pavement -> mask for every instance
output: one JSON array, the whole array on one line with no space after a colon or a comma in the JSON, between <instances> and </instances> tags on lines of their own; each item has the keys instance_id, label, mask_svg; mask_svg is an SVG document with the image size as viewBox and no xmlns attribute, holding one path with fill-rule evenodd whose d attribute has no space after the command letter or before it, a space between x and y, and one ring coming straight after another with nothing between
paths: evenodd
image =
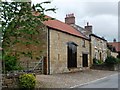
<instances>
[{"instance_id":1,"label":"pavement","mask_svg":"<svg viewBox=\"0 0 120 90\"><path fill-rule=\"evenodd\" d=\"M119 73L116 71L109 71L101 70L97 70L87 69L89 70L77 71L79 72L65 73L61 74L45 75L38 75L36 76L37 82L36 88L75 88L73 87L84 85L84 84L92 81L97 80L101 78L115 74Z\"/></svg>"}]
</instances>

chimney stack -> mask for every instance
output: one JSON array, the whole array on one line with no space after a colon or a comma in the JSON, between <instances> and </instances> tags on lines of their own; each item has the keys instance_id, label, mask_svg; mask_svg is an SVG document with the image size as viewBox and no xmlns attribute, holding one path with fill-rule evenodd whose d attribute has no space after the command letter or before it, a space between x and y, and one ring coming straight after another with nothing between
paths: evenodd
<instances>
[{"instance_id":1,"label":"chimney stack","mask_svg":"<svg viewBox=\"0 0 120 90\"><path fill-rule=\"evenodd\" d=\"M114 38L113 42L116 42L116 39Z\"/></svg>"},{"instance_id":2,"label":"chimney stack","mask_svg":"<svg viewBox=\"0 0 120 90\"><path fill-rule=\"evenodd\" d=\"M66 14L65 21L65 23L69 25L74 24L75 24L75 17L73 13L71 14Z\"/></svg>"},{"instance_id":3,"label":"chimney stack","mask_svg":"<svg viewBox=\"0 0 120 90\"><path fill-rule=\"evenodd\" d=\"M92 34L92 27L93 26L89 25L89 22L87 22L87 26L84 27L86 32L86 35L88 35Z\"/></svg>"}]
</instances>

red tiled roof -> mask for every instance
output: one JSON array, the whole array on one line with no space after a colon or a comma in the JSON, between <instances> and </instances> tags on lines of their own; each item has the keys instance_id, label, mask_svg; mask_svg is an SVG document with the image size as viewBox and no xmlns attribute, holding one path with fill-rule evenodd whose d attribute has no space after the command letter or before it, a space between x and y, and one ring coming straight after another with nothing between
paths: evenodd
<instances>
[{"instance_id":1,"label":"red tiled roof","mask_svg":"<svg viewBox=\"0 0 120 90\"><path fill-rule=\"evenodd\" d=\"M120 42L109 42L108 44L113 46L114 48L115 46L116 51L119 52L120 52Z\"/></svg>"},{"instance_id":2,"label":"red tiled roof","mask_svg":"<svg viewBox=\"0 0 120 90\"><path fill-rule=\"evenodd\" d=\"M71 26L67 24L65 24L65 23L55 19L56 20L49 20L44 22L45 25L47 26L58 30L64 32L74 35L80 37L87 39L86 37L76 30ZM49 18L48 15L47 17Z\"/></svg>"},{"instance_id":3,"label":"red tiled roof","mask_svg":"<svg viewBox=\"0 0 120 90\"><path fill-rule=\"evenodd\" d=\"M79 32L76 30L71 26L67 24L65 24L65 23L55 19L54 20L50 20L42 22L47 26L55 29L56 29L60 31L68 33L73 35L87 39L89 38L87 38ZM38 16L39 14L39 12L33 12L33 15ZM50 17L46 15L46 18L52 18Z\"/></svg>"}]
</instances>

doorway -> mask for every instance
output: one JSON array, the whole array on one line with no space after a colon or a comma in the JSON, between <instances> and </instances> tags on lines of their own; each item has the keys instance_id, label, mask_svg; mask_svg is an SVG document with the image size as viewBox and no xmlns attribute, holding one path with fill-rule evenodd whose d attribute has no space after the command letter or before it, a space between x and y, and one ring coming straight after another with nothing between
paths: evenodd
<instances>
[{"instance_id":1,"label":"doorway","mask_svg":"<svg viewBox=\"0 0 120 90\"><path fill-rule=\"evenodd\" d=\"M74 43L70 43L72 42L68 43L67 50L68 55L66 56L68 57L67 64L68 69L69 68L73 68L77 67L77 45Z\"/></svg>"},{"instance_id":2,"label":"doorway","mask_svg":"<svg viewBox=\"0 0 120 90\"><path fill-rule=\"evenodd\" d=\"M83 67L88 67L88 54L83 54L83 60L82 58Z\"/></svg>"}]
</instances>

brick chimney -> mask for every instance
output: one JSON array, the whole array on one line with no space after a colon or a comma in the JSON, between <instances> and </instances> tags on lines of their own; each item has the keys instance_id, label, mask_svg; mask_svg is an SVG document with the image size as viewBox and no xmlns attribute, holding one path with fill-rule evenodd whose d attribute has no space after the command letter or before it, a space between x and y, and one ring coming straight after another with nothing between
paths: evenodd
<instances>
[{"instance_id":1,"label":"brick chimney","mask_svg":"<svg viewBox=\"0 0 120 90\"><path fill-rule=\"evenodd\" d=\"M74 24L75 24L75 17L73 13L71 14L67 14L65 18L65 23L69 25Z\"/></svg>"},{"instance_id":2,"label":"brick chimney","mask_svg":"<svg viewBox=\"0 0 120 90\"><path fill-rule=\"evenodd\" d=\"M88 35L92 34L92 27L93 26L89 25L89 22L87 22L87 26L84 27L86 32L86 35Z\"/></svg>"}]
</instances>

